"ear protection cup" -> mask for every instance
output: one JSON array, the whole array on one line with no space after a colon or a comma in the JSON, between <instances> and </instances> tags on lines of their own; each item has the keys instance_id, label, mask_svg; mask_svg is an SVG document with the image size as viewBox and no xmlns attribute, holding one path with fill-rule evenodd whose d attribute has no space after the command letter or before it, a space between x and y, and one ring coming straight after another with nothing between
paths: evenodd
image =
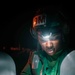
<instances>
[{"instance_id":1,"label":"ear protection cup","mask_svg":"<svg viewBox=\"0 0 75 75\"><path fill-rule=\"evenodd\" d=\"M34 29L30 27L30 32L33 38L37 39L37 34L34 30Z\"/></svg>"},{"instance_id":2,"label":"ear protection cup","mask_svg":"<svg viewBox=\"0 0 75 75\"><path fill-rule=\"evenodd\" d=\"M66 24L65 24L62 29L64 35L67 36L69 34L69 30L70 30L68 25Z\"/></svg>"}]
</instances>

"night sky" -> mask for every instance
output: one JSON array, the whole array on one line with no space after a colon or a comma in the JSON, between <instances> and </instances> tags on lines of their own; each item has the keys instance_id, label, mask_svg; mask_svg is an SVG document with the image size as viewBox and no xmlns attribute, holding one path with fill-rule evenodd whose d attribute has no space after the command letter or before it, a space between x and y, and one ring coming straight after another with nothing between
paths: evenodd
<instances>
[{"instance_id":1,"label":"night sky","mask_svg":"<svg viewBox=\"0 0 75 75\"><path fill-rule=\"evenodd\" d=\"M17 4L11 4L13 5L9 4L3 5L1 9L1 15L0 13L1 17L0 32L0 48L3 46L8 46L6 47L13 46L15 47L18 46L20 43L21 47L28 48L30 49L31 47L32 49L36 47L36 42L38 42L34 39L33 38L30 33L30 27L32 23L32 18L36 10L40 8L40 7L49 6L51 5L49 4L50 5L44 5L46 4L41 5L41 3L39 4L35 4L34 6L34 3L31 5L30 6L28 2L22 5L22 6L19 4L15 5ZM70 45L72 46L69 46L75 48L74 44L73 44L75 41L75 36L74 38L75 34L74 36L75 32L75 28L74 30L75 26L74 28L75 22L75 5L70 3L63 3L59 4L60 3L56 4L50 4L53 5L60 8L63 13L67 16L70 23L69 22L70 26L70 30L71 28L70 33ZM25 62L21 62L26 56L26 58L28 57L27 56L23 54L25 53L20 52L22 53L20 53L19 54L23 53L22 54L20 58L20 55L19 58L21 59L17 59L16 61L16 59L18 56L15 57L15 58L12 56L17 64L18 71L17 72L19 73L23 67L26 60L27 61L27 59L24 61ZM22 63L22 65L18 68L19 63ZM14 57L15 55L17 53L14 53Z\"/></svg>"},{"instance_id":2,"label":"night sky","mask_svg":"<svg viewBox=\"0 0 75 75\"><path fill-rule=\"evenodd\" d=\"M32 38L29 31L30 31L30 26L32 23L31 24L32 20L32 17L35 9L33 7L29 8L25 6L24 8L16 6L16 7L11 6L7 7L7 6L3 8L1 12L1 23L0 27L1 25L0 30L0 44L7 45L7 44L10 45L19 44L19 43L23 45L24 46L28 44L26 43L30 41L30 38L32 41Z\"/></svg>"}]
</instances>

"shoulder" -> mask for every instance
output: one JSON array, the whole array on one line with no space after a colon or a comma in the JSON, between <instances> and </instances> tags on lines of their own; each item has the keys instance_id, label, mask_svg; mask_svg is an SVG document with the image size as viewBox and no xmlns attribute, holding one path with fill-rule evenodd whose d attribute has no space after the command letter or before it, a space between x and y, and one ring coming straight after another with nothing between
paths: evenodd
<instances>
[{"instance_id":1,"label":"shoulder","mask_svg":"<svg viewBox=\"0 0 75 75\"><path fill-rule=\"evenodd\" d=\"M29 56L28 63L31 63L35 54L39 54L38 53L37 51L32 51L34 52L30 52Z\"/></svg>"}]
</instances>

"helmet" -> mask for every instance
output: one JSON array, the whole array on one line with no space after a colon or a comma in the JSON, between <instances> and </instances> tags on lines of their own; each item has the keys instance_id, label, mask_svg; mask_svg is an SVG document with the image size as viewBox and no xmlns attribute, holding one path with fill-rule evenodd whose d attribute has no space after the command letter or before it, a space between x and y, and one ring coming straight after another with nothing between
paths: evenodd
<instances>
[{"instance_id":1,"label":"helmet","mask_svg":"<svg viewBox=\"0 0 75 75\"><path fill-rule=\"evenodd\" d=\"M75 75L75 50L72 50L72 51L68 53L62 62L60 68L60 75ZM70 64L71 64L71 65L70 66Z\"/></svg>"},{"instance_id":2,"label":"helmet","mask_svg":"<svg viewBox=\"0 0 75 75\"><path fill-rule=\"evenodd\" d=\"M8 54L4 52L0 52L0 75L16 75L16 65L12 57Z\"/></svg>"},{"instance_id":3,"label":"helmet","mask_svg":"<svg viewBox=\"0 0 75 75\"><path fill-rule=\"evenodd\" d=\"M42 31L43 32L42 36L44 33L49 33L49 35L51 31L53 33L51 34L56 33L61 33L65 36L67 36L67 35L69 32L69 28L67 24L67 20L65 16L64 17L63 13L60 13L62 12L57 9L53 7L52 8L50 7L45 7L47 8L42 8L38 10L33 18L33 21L31 22L33 22L30 30L31 34L34 38L37 38L37 33L38 31Z\"/></svg>"}]
</instances>

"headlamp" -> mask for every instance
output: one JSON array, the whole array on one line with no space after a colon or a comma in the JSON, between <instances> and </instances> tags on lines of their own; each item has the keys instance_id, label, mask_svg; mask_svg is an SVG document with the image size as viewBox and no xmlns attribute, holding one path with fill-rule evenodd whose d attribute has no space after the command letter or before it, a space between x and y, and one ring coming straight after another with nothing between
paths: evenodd
<instances>
[{"instance_id":1,"label":"headlamp","mask_svg":"<svg viewBox=\"0 0 75 75\"><path fill-rule=\"evenodd\" d=\"M51 40L59 40L61 38L61 34L54 34L50 32L50 34L42 34L38 36L40 36L40 40L43 42L45 42Z\"/></svg>"},{"instance_id":2,"label":"headlamp","mask_svg":"<svg viewBox=\"0 0 75 75\"><path fill-rule=\"evenodd\" d=\"M44 35L42 35L42 39L46 41L50 40L50 39L52 35L52 34L51 32L48 36L48 34Z\"/></svg>"}]
</instances>

